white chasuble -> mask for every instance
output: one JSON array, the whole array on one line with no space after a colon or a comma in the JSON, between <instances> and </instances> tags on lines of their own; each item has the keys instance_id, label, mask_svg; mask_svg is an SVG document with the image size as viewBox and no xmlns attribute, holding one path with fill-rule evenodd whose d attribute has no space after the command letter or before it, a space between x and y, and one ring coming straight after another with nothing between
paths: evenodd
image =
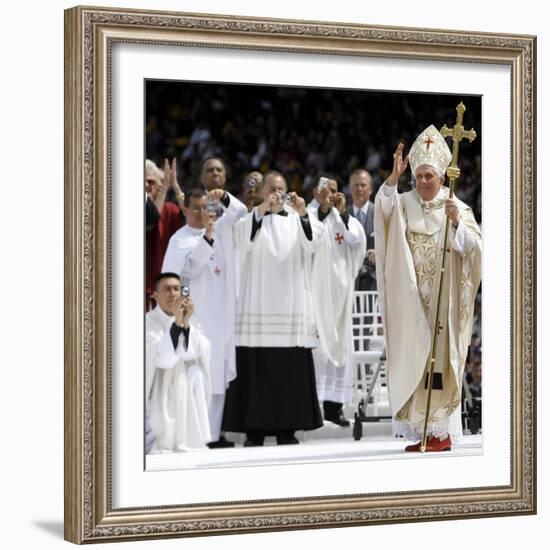
<instances>
[{"instance_id":1,"label":"white chasuble","mask_svg":"<svg viewBox=\"0 0 550 550\"><path fill-rule=\"evenodd\" d=\"M375 225L377 280L384 326L390 396L394 420L408 424L417 429L423 424L426 411L426 365L429 357L438 291L439 269L443 244L445 222L444 203L448 196L448 188L442 188L436 198L429 202L424 202L415 190L400 195L384 184L377 194L375 205ZM481 233L470 208L456 198L462 218L457 229L451 228L442 289L434 372L440 382L432 392L429 423L434 434L438 426L460 408L462 376L471 335L475 299L481 276Z\"/></svg>"},{"instance_id":2,"label":"white chasuble","mask_svg":"<svg viewBox=\"0 0 550 550\"><path fill-rule=\"evenodd\" d=\"M193 319L201 327L212 346L211 364L213 393L223 395L230 381L236 377L234 327L236 296L235 265L235 255L233 235L233 226L247 211L245 206L230 194L230 202L222 216L215 221L213 245L209 244L204 238L204 229L195 229L186 225L177 231L170 240L161 271L177 273L181 277L182 285L188 286L195 308Z\"/></svg>"},{"instance_id":3,"label":"white chasuble","mask_svg":"<svg viewBox=\"0 0 550 550\"><path fill-rule=\"evenodd\" d=\"M151 380L148 396L148 406L155 443L151 453L182 451L205 448L205 444L212 440L208 419L208 407L211 397L211 380L209 364L210 350L209 342L197 327L190 326L188 346L186 350L183 333L179 339L175 350L170 335L170 327L175 319L167 315L158 307L146 315L146 344L147 378Z\"/></svg>"},{"instance_id":4,"label":"white chasuble","mask_svg":"<svg viewBox=\"0 0 550 550\"><path fill-rule=\"evenodd\" d=\"M261 217L261 225L251 240L255 210L239 221L235 228L235 238L242 257L242 264L236 322L236 342L238 346L257 347L301 347L312 348L318 345L315 327L311 291L311 256L318 248L325 233L325 228L319 221L309 216L312 233L312 241L307 238L298 215L293 209L285 207L286 215L272 214Z\"/></svg>"}]
</instances>

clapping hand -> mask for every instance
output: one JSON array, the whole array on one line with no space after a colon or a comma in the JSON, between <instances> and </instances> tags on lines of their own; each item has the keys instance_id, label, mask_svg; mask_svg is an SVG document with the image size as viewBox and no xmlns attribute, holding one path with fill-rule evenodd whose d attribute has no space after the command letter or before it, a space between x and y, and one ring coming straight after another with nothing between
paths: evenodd
<instances>
[{"instance_id":1,"label":"clapping hand","mask_svg":"<svg viewBox=\"0 0 550 550\"><path fill-rule=\"evenodd\" d=\"M162 190L166 192L172 186L172 182L176 175L172 173L172 167L175 167L175 157L173 160L171 165L170 161L166 158L164 159L162 185Z\"/></svg>"},{"instance_id":2,"label":"clapping hand","mask_svg":"<svg viewBox=\"0 0 550 550\"><path fill-rule=\"evenodd\" d=\"M171 162L166 158L164 160L164 165L163 170L164 170L162 186L167 191L169 187L171 187L179 204L182 208L185 196L180 187L177 178L177 164L175 156Z\"/></svg>"}]
</instances>

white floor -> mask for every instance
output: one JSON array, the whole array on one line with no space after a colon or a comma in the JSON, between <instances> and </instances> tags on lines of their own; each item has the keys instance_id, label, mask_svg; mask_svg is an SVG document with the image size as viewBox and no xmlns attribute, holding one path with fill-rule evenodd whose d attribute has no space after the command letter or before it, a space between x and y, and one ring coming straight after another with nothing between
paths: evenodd
<instances>
[{"instance_id":1,"label":"white floor","mask_svg":"<svg viewBox=\"0 0 550 550\"><path fill-rule=\"evenodd\" d=\"M276 464L289 464L318 462L339 462L377 460L404 460L428 457L433 458L435 453L405 453L404 448L409 442L391 436L391 423L385 422L363 423L363 438L357 442L353 440L351 428L342 428L326 422L324 427L311 432L296 432L301 444L276 446L274 438L266 438L264 447L241 447L244 437L240 434L228 434L228 438L236 443L235 448L209 450L209 449L180 453L155 454L146 456L146 469L150 471L195 468L206 468L256 466ZM450 452L441 453L444 457L482 455L482 434L464 436L461 442L455 444Z\"/></svg>"}]
</instances>

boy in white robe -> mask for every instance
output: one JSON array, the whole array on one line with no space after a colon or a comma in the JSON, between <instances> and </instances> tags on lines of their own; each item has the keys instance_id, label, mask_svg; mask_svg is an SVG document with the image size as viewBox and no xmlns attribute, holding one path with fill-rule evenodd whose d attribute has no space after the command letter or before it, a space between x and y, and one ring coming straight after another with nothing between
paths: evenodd
<instances>
[{"instance_id":1,"label":"boy in white robe","mask_svg":"<svg viewBox=\"0 0 550 550\"><path fill-rule=\"evenodd\" d=\"M352 402L353 368L351 357L351 319L354 282L362 264L366 242L364 230L360 222L347 214L345 196L338 192L338 183L333 177L319 177L313 190L314 199L307 208L311 215L316 217L327 227L326 237L319 251L314 255L312 273L312 286L315 290L314 309L316 316L320 342L320 347L313 350L318 397L323 403L324 419L344 427L351 425L343 414L343 404ZM323 322L330 318L331 324Z\"/></svg>"},{"instance_id":2,"label":"boy in white robe","mask_svg":"<svg viewBox=\"0 0 550 550\"><path fill-rule=\"evenodd\" d=\"M177 231L170 240L163 264L163 271L174 272L180 276L183 285L188 286L195 304L195 318L211 343L212 398L209 411L212 440L209 444L210 449L235 446L220 433L226 388L235 375L235 352L234 331L236 284L235 248L233 238L233 225L248 212L246 207L232 195L220 189L213 189L209 192L199 189L192 189L185 194L184 205L187 225ZM219 209L223 211L219 218L214 212ZM206 208L209 204L211 211Z\"/></svg>"},{"instance_id":3,"label":"boy in white robe","mask_svg":"<svg viewBox=\"0 0 550 550\"><path fill-rule=\"evenodd\" d=\"M190 296L182 296L179 276L173 273L163 273L156 277L154 295L157 304L156 308L146 314L146 391L147 409L154 438L154 443L150 453L169 452L180 452L203 448L211 438L208 416L208 406L211 395L211 385L209 364L210 344L198 328L189 322L195 308Z\"/></svg>"}]
</instances>

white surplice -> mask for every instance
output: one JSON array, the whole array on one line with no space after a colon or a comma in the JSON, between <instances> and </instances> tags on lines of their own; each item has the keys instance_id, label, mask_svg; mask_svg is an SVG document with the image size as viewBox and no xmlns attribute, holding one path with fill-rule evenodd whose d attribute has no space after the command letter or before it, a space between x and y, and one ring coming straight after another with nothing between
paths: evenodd
<instances>
[{"instance_id":1,"label":"white surplice","mask_svg":"<svg viewBox=\"0 0 550 550\"><path fill-rule=\"evenodd\" d=\"M252 241L251 234L256 208L235 225L235 239L242 255L242 268L236 322L236 342L238 346L254 347L313 348L318 345L313 311L311 287L311 254L317 250L325 234L325 227L313 217L309 217L313 240L308 240L303 230L299 216L292 208L285 207L286 216L276 214L266 215L261 218L262 225Z\"/></svg>"},{"instance_id":2,"label":"white surplice","mask_svg":"<svg viewBox=\"0 0 550 550\"><path fill-rule=\"evenodd\" d=\"M444 203L449 191L443 187L436 198L429 202L423 201L416 190L401 194L384 184L377 193L375 205L375 228L377 280L384 326L390 396L394 419L407 425L410 438L417 438L421 433L426 411L426 364L430 351L438 289L438 273L445 221ZM451 437L455 440L460 428L450 429L449 417L460 408L462 376L470 340L475 299L481 276L481 233L470 208L456 198L461 217L458 228L450 230L449 250L443 282L434 373L440 373L443 390L433 390L428 429L432 435L442 436L453 431Z\"/></svg>"},{"instance_id":3,"label":"white surplice","mask_svg":"<svg viewBox=\"0 0 550 550\"><path fill-rule=\"evenodd\" d=\"M224 394L229 383L236 376L234 329L236 291L235 274L235 255L233 235L233 225L248 212L245 206L228 192L230 201L222 216L214 222L214 241L212 247L204 238L204 229L194 229L186 225L177 231L170 240L163 263L162 272L175 272L181 277L182 285L188 285L195 306L194 321L199 324L212 346L211 366L212 376L212 390L214 394Z\"/></svg>"},{"instance_id":4,"label":"white surplice","mask_svg":"<svg viewBox=\"0 0 550 550\"><path fill-rule=\"evenodd\" d=\"M146 314L146 396L151 425L156 440L151 453L181 451L205 448L205 444L211 440L211 436L208 418L208 407L211 396L211 381L209 364L210 352L210 343L197 327L190 325L188 346L186 350L183 333L179 338L175 350L170 334L170 328L175 319L158 307Z\"/></svg>"},{"instance_id":5,"label":"white surplice","mask_svg":"<svg viewBox=\"0 0 550 550\"><path fill-rule=\"evenodd\" d=\"M321 350L335 366L342 367L348 363L351 341L351 321L354 281L361 267L365 253L366 241L364 230L359 221L353 217L348 216L348 228L344 223L337 209L333 208L322 222L327 231L325 237L313 259L312 276L312 286L314 290L314 309ZM310 206L313 216L317 217L317 209Z\"/></svg>"},{"instance_id":6,"label":"white surplice","mask_svg":"<svg viewBox=\"0 0 550 550\"><path fill-rule=\"evenodd\" d=\"M312 271L312 285L314 289L314 308L321 347L313 350L318 398L322 401L331 401L341 403L351 402L353 382L353 366L351 358L352 337L351 332L351 316L354 282L363 260L366 240L363 228L356 218L348 217L348 228L344 223L338 211L334 207L322 221L328 231L320 250L314 255ZM307 209L317 218L319 203L311 202Z\"/></svg>"}]
</instances>

